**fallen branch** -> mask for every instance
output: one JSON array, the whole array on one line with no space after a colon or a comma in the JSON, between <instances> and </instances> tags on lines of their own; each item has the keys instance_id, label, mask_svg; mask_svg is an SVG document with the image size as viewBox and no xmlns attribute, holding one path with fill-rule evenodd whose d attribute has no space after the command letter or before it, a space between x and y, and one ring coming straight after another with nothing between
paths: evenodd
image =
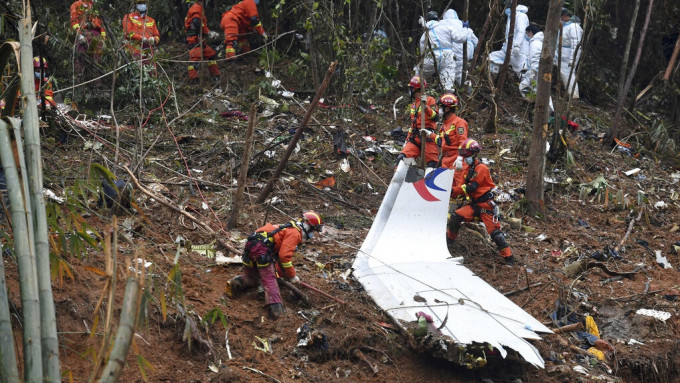
<instances>
[{"instance_id":1,"label":"fallen branch","mask_svg":"<svg viewBox=\"0 0 680 383\"><path fill-rule=\"evenodd\" d=\"M301 285L317 293L338 303L342 305L346 304L343 300L336 298L312 286L303 282L300 282Z\"/></svg>"},{"instance_id":2,"label":"fallen branch","mask_svg":"<svg viewBox=\"0 0 680 383\"><path fill-rule=\"evenodd\" d=\"M367 364L373 372L374 374L378 374L378 370L377 366L374 366L363 353L362 351L358 349L354 349L353 354L358 358Z\"/></svg>"},{"instance_id":3,"label":"fallen branch","mask_svg":"<svg viewBox=\"0 0 680 383\"><path fill-rule=\"evenodd\" d=\"M628 228L624 236L618 244L614 249L617 253L621 247L626 241L631 233L635 222L639 222L641 219L644 209L645 208L641 208L639 213L637 217L633 220L630 221Z\"/></svg>"},{"instance_id":4,"label":"fallen branch","mask_svg":"<svg viewBox=\"0 0 680 383\"><path fill-rule=\"evenodd\" d=\"M304 294L301 290L294 286L291 282L281 279L279 279L278 282L280 285L288 289L293 292L296 296L304 302L307 306L312 307L312 305L308 298L306 294Z\"/></svg>"},{"instance_id":5,"label":"fallen branch","mask_svg":"<svg viewBox=\"0 0 680 383\"><path fill-rule=\"evenodd\" d=\"M243 366L242 369L254 372L271 379L272 380L278 383L282 383L279 380L271 376L266 374L261 371L251 367Z\"/></svg>"},{"instance_id":6,"label":"fallen branch","mask_svg":"<svg viewBox=\"0 0 680 383\"><path fill-rule=\"evenodd\" d=\"M542 282L538 282L531 285L526 286L519 289L514 290L503 294L505 295L503 296L510 296L523 291L528 290L532 287L536 287L542 285Z\"/></svg>"},{"instance_id":7,"label":"fallen branch","mask_svg":"<svg viewBox=\"0 0 680 383\"><path fill-rule=\"evenodd\" d=\"M242 252L238 250L227 242L216 233L212 228L202 221L197 219L191 214L183 210L176 206L164 196L152 192L142 186L132 172L127 166L123 165L123 169L127 172L131 180L140 191L150 197L179 214L189 219L205 230L217 240L219 244L232 253L240 255Z\"/></svg>"},{"instance_id":8,"label":"fallen branch","mask_svg":"<svg viewBox=\"0 0 680 383\"><path fill-rule=\"evenodd\" d=\"M553 333L557 334L574 331L578 331L583 329L583 323L581 322L580 322L568 325L553 330L552 329Z\"/></svg>"}]
</instances>

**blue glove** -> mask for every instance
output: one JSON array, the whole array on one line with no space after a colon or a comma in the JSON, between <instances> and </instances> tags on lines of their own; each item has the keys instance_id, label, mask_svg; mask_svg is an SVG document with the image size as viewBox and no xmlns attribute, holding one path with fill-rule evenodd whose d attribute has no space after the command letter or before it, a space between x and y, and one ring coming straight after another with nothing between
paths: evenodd
<instances>
[{"instance_id":1,"label":"blue glove","mask_svg":"<svg viewBox=\"0 0 680 383\"><path fill-rule=\"evenodd\" d=\"M511 14L511 10L510 8L506 8L504 12L507 16L510 16Z\"/></svg>"},{"instance_id":2,"label":"blue glove","mask_svg":"<svg viewBox=\"0 0 680 383\"><path fill-rule=\"evenodd\" d=\"M469 28L469 21L465 21L463 24L463 28Z\"/></svg>"}]
</instances>

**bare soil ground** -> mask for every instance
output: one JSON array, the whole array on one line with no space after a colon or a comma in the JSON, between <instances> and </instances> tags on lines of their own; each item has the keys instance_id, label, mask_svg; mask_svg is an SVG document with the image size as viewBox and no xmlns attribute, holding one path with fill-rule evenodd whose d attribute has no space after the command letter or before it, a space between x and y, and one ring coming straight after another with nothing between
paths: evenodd
<instances>
[{"instance_id":1,"label":"bare soil ground","mask_svg":"<svg viewBox=\"0 0 680 383\"><path fill-rule=\"evenodd\" d=\"M604 338L616 349L604 363L573 349L583 344L571 334L549 335L534 343L546 361L546 369L535 369L512 355L505 361L491 351L487 367L471 370L433 358L410 348L406 336L382 313L347 271L372 222L392 173L395 155L366 150L376 145L361 138L368 134L384 144L393 126L391 100L374 101L375 109L366 115L351 109L318 108L315 121L273 194L280 202L270 206L253 203L283 151L280 146L274 158L260 157L251 171L243 214L232 238L241 238L265 222L282 223L305 209L319 210L326 222L326 235L302 245L293 263L303 281L347 303L342 305L305 289L312 306L308 306L284 288L286 315L275 322L269 319L257 290L233 299L224 294L225 282L240 272L239 265L224 266L187 248L213 241L205 232L139 192L135 195L140 212L120 216L117 308L120 304L128 263L140 258L153 263L143 274L147 292L141 322L121 382L185 382L460 382L575 382L579 381L680 382L678 295L680 259L672 246L678 241L677 179L670 177L679 170L649 154L637 158L602 148L596 137L605 130L596 121L609 121L608 113L578 100L571 115L582 125L573 142L575 166L548 165L547 173L561 181L547 189L545 217L526 216L520 200L500 203L505 215L523 219L520 227L503 226L519 264L505 267L491 245L472 224L464 227L460 241L451 247L452 256L464 256L464 264L503 294L531 286L508 296L535 317L553 327L549 316L560 299L579 315L592 314ZM186 171L173 139L161 124L144 130L146 146L160 133L161 137L140 174L145 184L160 183L168 189L162 193L216 229L225 224L237 174L231 169L239 162L246 122L208 113L215 100L205 101L173 129L188 164L203 186L200 193L186 187ZM94 311L103 289L104 256L101 250L89 249L84 257L65 257L75 278L56 278L54 289L65 381L87 381L101 343L103 308ZM503 115L497 135L482 135L481 130L489 106L475 99L461 113L470 122L471 136L481 140L500 188L507 192L524 186L530 122L526 103L505 102L513 116ZM84 177L92 152L83 149L83 140L71 132L66 145L57 145L48 131L44 146L46 186L59 195L76 179ZM646 193L645 212L619 251L621 259L602 259L610 270L629 271L641 266L635 276L603 284L610 276L596 267L569 278L561 269L568 263L618 245L638 212L638 190ZM279 133L278 127L295 128L305 112L289 100L291 113L258 121L256 153L264 148L264 140ZM257 77L244 61L230 64L230 73L243 73L239 82L233 74L226 76L220 86L245 114L251 101L236 92L238 84ZM341 159L333 152L331 132L346 131L346 141L358 156L349 155L350 173L340 170ZM297 330L307 323L325 336L327 347L298 348ZM593 180L603 174L609 185L608 194L579 196L579 184ZM95 208L83 220L101 233L110 229L109 211ZM16 313L20 305L15 263L5 260L11 302ZM203 326L200 319L215 308L227 317L229 352L225 346L226 329L219 320ZM665 322L634 313L643 307L672 313ZM337 183L329 189L317 189L310 184L333 173ZM675 268L662 269L655 259L654 250L659 250ZM645 179L624 176L621 171L642 167ZM630 204L624 208L614 200L619 189ZM135 128L123 132L123 142L133 142ZM187 333L187 317L195 321L198 332ZM269 340L271 351L261 351L259 338ZM97 135L113 141L112 130L99 130ZM171 271L178 253L181 278ZM15 322L15 341L20 344L20 325ZM195 97L202 89L181 90ZM666 208L654 208L657 201L666 201ZM501 158L498 153L505 147L512 150ZM97 162L102 154L94 153L92 161ZM82 131L83 137L92 141L92 135ZM201 207L206 202L216 214ZM108 159L113 154L102 148Z\"/></svg>"}]
</instances>

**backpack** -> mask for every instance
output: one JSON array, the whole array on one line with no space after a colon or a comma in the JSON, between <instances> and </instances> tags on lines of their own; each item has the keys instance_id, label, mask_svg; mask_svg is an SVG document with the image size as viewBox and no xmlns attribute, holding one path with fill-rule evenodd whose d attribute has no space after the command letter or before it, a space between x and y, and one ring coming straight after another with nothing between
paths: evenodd
<instances>
[{"instance_id":1,"label":"backpack","mask_svg":"<svg viewBox=\"0 0 680 383\"><path fill-rule=\"evenodd\" d=\"M274 235L280 231L293 226L294 222L292 221L278 226L278 228L268 232L267 231L255 232L249 235L247 238L242 255L243 263L248 264L253 261L257 262L259 264L265 264L271 262L274 258Z\"/></svg>"}]
</instances>

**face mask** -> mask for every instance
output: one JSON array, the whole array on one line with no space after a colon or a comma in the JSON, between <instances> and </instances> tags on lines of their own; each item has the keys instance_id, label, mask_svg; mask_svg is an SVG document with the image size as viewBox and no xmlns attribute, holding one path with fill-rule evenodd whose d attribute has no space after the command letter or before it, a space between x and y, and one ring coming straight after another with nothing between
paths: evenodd
<instances>
[{"instance_id":1,"label":"face mask","mask_svg":"<svg viewBox=\"0 0 680 383\"><path fill-rule=\"evenodd\" d=\"M506 16L510 16L511 14L511 10L512 9L509 8L505 9L505 12Z\"/></svg>"},{"instance_id":2,"label":"face mask","mask_svg":"<svg viewBox=\"0 0 680 383\"><path fill-rule=\"evenodd\" d=\"M526 41L530 41L531 38L527 35L525 35L525 39Z\"/></svg>"},{"instance_id":3,"label":"face mask","mask_svg":"<svg viewBox=\"0 0 680 383\"><path fill-rule=\"evenodd\" d=\"M445 113L443 108L441 106L438 111L438 115L443 116Z\"/></svg>"},{"instance_id":4,"label":"face mask","mask_svg":"<svg viewBox=\"0 0 680 383\"><path fill-rule=\"evenodd\" d=\"M313 230L309 224L305 222L302 225L302 229L305 239L313 239L314 237Z\"/></svg>"},{"instance_id":5,"label":"face mask","mask_svg":"<svg viewBox=\"0 0 680 383\"><path fill-rule=\"evenodd\" d=\"M137 4L136 7L137 11L143 14L144 13L146 13L147 9L147 5L145 4Z\"/></svg>"},{"instance_id":6,"label":"face mask","mask_svg":"<svg viewBox=\"0 0 680 383\"><path fill-rule=\"evenodd\" d=\"M465 163L469 165L472 165L474 162L474 157L467 157L465 158L464 159Z\"/></svg>"}]
</instances>

